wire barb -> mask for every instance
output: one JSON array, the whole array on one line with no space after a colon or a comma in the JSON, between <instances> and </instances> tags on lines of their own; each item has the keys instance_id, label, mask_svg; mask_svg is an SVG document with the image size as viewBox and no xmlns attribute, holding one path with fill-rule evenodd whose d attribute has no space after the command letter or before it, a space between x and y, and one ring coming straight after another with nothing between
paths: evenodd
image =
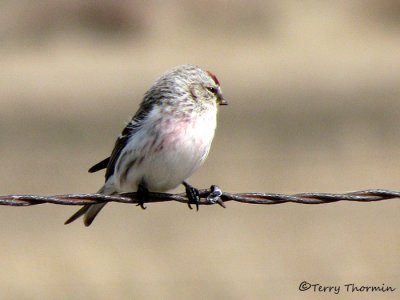
<instances>
[{"instance_id":1,"label":"wire barb","mask_svg":"<svg viewBox=\"0 0 400 300\"><path fill-rule=\"evenodd\" d=\"M368 190L350 192L341 194L327 193L303 193L290 195L274 193L231 193L218 191L219 200L215 202L225 208L224 202L231 201L252 204L281 204L285 203L312 204L321 204L342 201L371 202L400 198L400 192L382 189L370 189ZM99 194L70 194L49 196L33 195L10 195L0 196L0 205L15 206L29 206L47 203L62 205L83 205L110 202L114 202L132 204L138 204L141 200L136 193L125 193L117 195L109 196ZM175 201L187 204L189 201L185 193L178 194L160 193L149 192L146 202L149 203ZM215 186L208 189L199 189L200 205L212 205L213 203L209 199L215 195Z\"/></svg>"}]
</instances>

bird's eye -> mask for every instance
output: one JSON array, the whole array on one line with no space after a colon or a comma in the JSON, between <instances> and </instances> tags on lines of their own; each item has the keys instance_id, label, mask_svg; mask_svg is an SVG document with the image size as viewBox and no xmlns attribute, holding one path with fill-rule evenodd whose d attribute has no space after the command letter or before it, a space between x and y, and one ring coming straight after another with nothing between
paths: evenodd
<instances>
[{"instance_id":1,"label":"bird's eye","mask_svg":"<svg viewBox=\"0 0 400 300\"><path fill-rule=\"evenodd\" d=\"M211 93L216 94L217 94L218 90L216 87L207 87L207 88Z\"/></svg>"}]
</instances>

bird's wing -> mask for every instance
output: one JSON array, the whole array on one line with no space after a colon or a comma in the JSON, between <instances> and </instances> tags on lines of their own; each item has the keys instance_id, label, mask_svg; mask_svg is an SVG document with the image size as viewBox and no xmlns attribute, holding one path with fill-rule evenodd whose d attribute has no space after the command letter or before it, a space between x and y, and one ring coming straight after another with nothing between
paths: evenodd
<instances>
[{"instance_id":1,"label":"bird's wing","mask_svg":"<svg viewBox=\"0 0 400 300\"><path fill-rule=\"evenodd\" d=\"M101 161L90 168L88 171L92 173L106 168L105 176L106 180L114 174L115 165L123 149L127 144L129 140L140 128L144 120L148 115L151 109L155 102L150 99L146 99L142 103L139 109L132 119L123 130L121 134L117 139L114 146L111 156Z\"/></svg>"},{"instance_id":2,"label":"bird's wing","mask_svg":"<svg viewBox=\"0 0 400 300\"><path fill-rule=\"evenodd\" d=\"M107 168L107 166L110 160L110 157L107 157L107 158L103 160L91 167L88 171L88 172L93 173L103 169Z\"/></svg>"},{"instance_id":3,"label":"bird's wing","mask_svg":"<svg viewBox=\"0 0 400 300\"><path fill-rule=\"evenodd\" d=\"M114 174L115 165L123 149L126 145L128 143L129 139L134 133L134 131L132 127L132 122L130 122L124 129L121 134L117 139L115 143L114 148L108 160L106 172L105 174L106 180Z\"/></svg>"},{"instance_id":4,"label":"bird's wing","mask_svg":"<svg viewBox=\"0 0 400 300\"><path fill-rule=\"evenodd\" d=\"M107 181L109 177L113 175L115 166L116 163L122 150L126 145L129 139L133 133L133 129L131 123L131 121L124 129L120 136L117 139L115 143L114 148L110 157L108 157L91 167L88 171L91 173L93 173L103 169L107 168L105 176Z\"/></svg>"}]
</instances>

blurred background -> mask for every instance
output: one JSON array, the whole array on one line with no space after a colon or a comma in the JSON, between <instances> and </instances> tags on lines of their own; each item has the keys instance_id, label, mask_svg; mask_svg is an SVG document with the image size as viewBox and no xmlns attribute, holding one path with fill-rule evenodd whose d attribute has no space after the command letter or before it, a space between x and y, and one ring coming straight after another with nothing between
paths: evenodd
<instances>
[{"instance_id":1,"label":"blurred background","mask_svg":"<svg viewBox=\"0 0 400 300\"><path fill-rule=\"evenodd\" d=\"M400 2L392 0L304 1L208 1L154 1L2 0L0 9L0 194L55 194L96 192L103 182L103 173L89 174L87 169L110 154L116 137L137 108L143 94L158 76L173 66L185 63L197 64L217 74L229 105L220 109L217 133L208 161L189 181L201 189L215 183L228 192L342 192L373 188L400 190ZM62 223L78 208L50 205L22 208L0 207L0 299L318 299L322 297L340 299L398 299L400 288L400 204L397 199L378 203L338 203L313 206L290 204L267 206L227 203L227 210L216 206L201 207L199 212L191 211L184 205L176 203L152 204L144 211L134 206L110 204L89 229L79 221L65 227ZM394 293L345 293L300 292L298 286L303 281L333 286L353 283L360 285L391 286L397 289Z\"/></svg>"}]
</instances>

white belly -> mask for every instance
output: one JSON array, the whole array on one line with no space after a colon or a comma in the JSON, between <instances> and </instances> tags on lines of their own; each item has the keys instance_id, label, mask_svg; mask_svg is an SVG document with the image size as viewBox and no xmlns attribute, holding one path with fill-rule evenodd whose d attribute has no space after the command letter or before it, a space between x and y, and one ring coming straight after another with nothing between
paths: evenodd
<instances>
[{"instance_id":1,"label":"white belly","mask_svg":"<svg viewBox=\"0 0 400 300\"><path fill-rule=\"evenodd\" d=\"M137 159L135 164L132 165L127 173L122 167L117 173L117 169L113 177L115 189L119 192L129 192L136 191L139 184L143 184L151 191L166 191L175 188L194 173L203 163L208 154L214 134L216 125L216 111L201 116L196 119L189 122L161 122L160 128L157 128L157 141L150 148L148 140L147 129L143 128L132 137L125 149L130 149L129 159Z\"/></svg>"}]
</instances>

